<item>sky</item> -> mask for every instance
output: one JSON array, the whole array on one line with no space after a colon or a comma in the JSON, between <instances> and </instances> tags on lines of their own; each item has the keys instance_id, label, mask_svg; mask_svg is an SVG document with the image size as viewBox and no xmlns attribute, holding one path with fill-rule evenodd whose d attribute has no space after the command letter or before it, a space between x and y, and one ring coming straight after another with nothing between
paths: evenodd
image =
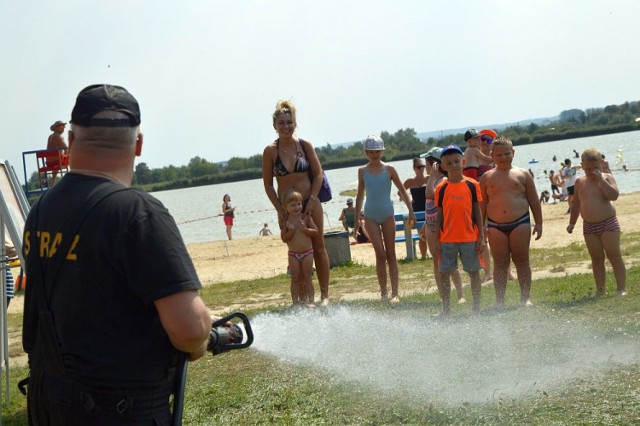
<instances>
[{"instance_id":1,"label":"sky","mask_svg":"<svg viewBox=\"0 0 640 426\"><path fill-rule=\"evenodd\" d=\"M298 135L318 146L362 140L368 135L411 127L419 132L497 124L558 115L561 111L574 108L585 109L640 100L640 57L635 46L640 10L639 0L547 0L439 1L325 0L317 2L294 0L188 0L177 2L158 0L0 0L0 120L3 136L0 159L9 160L22 177L22 151L45 149L50 125L57 120L68 121L77 93L87 85L98 83L118 84L128 89L140 102L144 143L141 159L151 168L186 165L195 156L214 162L259 154L276 136L270 119L278 99L291 98L298 108Z\"/></svg>"}]
</instances>

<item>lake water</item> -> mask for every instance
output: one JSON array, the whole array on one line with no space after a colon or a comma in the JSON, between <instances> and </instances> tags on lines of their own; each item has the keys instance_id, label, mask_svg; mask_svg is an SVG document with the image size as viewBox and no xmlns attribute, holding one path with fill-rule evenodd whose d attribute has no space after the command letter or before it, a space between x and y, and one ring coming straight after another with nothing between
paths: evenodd
<instances>
[{"instance_id":1,"label":"lake water","mask_svg":"<svg viewBox=\"0 0 640 426\"><path fill-rule=\"evenodd\" d=\"M230 194L232 205L237 207L233 230L234 239L257 236L264 223L268 223L274 233L278 233L277 216L264 192L261 179L167 191L155 192L154 196L161 200L175 218L186 244L227 239L222 217L216 216L220 212L224 194ZM617 181L621 193L640 192L640 131L543 143L516 147L514 165L534 171L538 192L550 188L549 181L544 175L544 170L558 170L563 159L570 158L574 164L579 164L580 160L575 158L573 149L580 153L586 148L592 146L599 149L606 157ZM332 188L333 200L324 204L325 216L325 229L341 227L339 220L341 209L345 207L347 196L341 196L340 192L357 189L357 167L326 171ZM397 169L403 182L406 178L413 176L412 160L390 162ZM397 213L406 211L404 204L395 195L394 204ZM627 172L622 171L622 163L631 170ZM555 154L558 160L555 164L552 159ZM363 165L367 161L363 155ZM537 163L528 163L535 159Z\"/></svg>"}]
</instances>

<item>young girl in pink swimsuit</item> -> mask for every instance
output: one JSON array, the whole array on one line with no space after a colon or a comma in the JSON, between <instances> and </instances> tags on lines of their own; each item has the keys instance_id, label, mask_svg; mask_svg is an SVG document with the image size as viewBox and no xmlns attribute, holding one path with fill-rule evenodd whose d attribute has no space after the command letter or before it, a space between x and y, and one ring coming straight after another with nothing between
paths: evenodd
<instances>
[{"instance_id":1,"label":"young girl in pink swimsuit","mask_svg":"<svg viewBox=\"0 0 640 426\"><path fill-rule=\"evenodd\" d=\"M303 215L303 196L292 188L283 195L282 203L285 213L285 225L281 231L281 238L288 246L288 262L291 275L291 295L293 305L301 304L310 307L314 307L314 289L312 281L313 253L312 238L317 236L318 230L310 215Z\"/></svg>"}]
</instances>

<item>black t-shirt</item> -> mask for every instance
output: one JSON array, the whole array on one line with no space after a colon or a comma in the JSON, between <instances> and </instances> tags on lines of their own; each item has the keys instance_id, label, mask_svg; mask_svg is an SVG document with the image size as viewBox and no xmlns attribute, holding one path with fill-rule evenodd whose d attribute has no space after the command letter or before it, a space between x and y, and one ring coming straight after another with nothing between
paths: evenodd
<instances>
[{"instance_id":1,"label":"black t-shirt","mask_svg":"<svg viewBox=\"0 0 640 426\"><path fill-rule=\"evenodd\" d=\"M153 302L157 299L183 291L201 288L196 272L173 218L157 199L141 191L129 189L111 194L89 213L79 229L75 214L87 200L90 192L108 180L70 172L45 194L40 202L30 212L25 228L26 273L29 278L25 296L23 346L29 354L33 349L37 328L40 293L36 288L43 285L43 275L47 278L45 286L64 363L70 375L89 383L114 386L152 383L165 378L174 351ZM66 256L53 284L53 265L59 256ZM74 241L67 253L63 253L68 238Z\"/></svg>"}]
</instances>

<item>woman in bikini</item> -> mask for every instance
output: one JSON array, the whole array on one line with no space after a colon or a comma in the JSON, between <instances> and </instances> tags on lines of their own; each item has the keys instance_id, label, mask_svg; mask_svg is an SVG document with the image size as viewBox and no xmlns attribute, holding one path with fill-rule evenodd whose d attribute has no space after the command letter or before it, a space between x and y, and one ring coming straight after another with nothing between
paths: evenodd
<instances>
[{"instance_id":1,"label":"woman in bikini","mask_svg":"<svg viewBox=\"0 0 640 426\"><path fill-rule=\"evenodd\" d=\"M413 164L414 176L405 180L403 184L405 189L409 190L411 195L412 205L414 212L425 212L425 192L428 176L426 172L426 164L424 158L413 158ZM419 249L422 259L426 259L427 245L425 230L424 226L419 231L420 236L419 243Z\"/></svg>"},{"instance_id":2,"label":"woman in bikini","mask_svg":"<svg viewBox=\"0 0 640 426\"><path fill-rule=\"evenodd\" d=\"M301 194L293 189L289 189L283 196L282 203L286 213L285 225L281 231L281 238L288 246L288 263L291 274L291 294L293 306L300 304L309 307L315 307L314 300L314 290L312 280L313 254L312 238L317 236L318 230L310 215L302 215L303 209L303 198Z\"/></svg>"},{"instance_id":3,"label":"woman in bikini","mask_svg":"<svg viewBox=\"0 0 640 426\"><path fill-rule=\"evenodd\" d=\"M278 138L264 149L262 171L265 192L277 213L280 229L285 227L285 212L280 201L283 195L290 189L295 189L303 196L303 214L310 216L317 227L318 231L316 236L312 238L313 254L321 292L321 305L326 306L329 302L328 286L329 280L329 260L324 244L323 221L324 217L322 206L317 197L322 184L322 168L312 144L295 136L294 133L297 126L295 105L289 100L279 100L272 116L273 126L277 134ZM274 185L274 177L277 184L277 189Z\"/></svg>"}]
</instances>

